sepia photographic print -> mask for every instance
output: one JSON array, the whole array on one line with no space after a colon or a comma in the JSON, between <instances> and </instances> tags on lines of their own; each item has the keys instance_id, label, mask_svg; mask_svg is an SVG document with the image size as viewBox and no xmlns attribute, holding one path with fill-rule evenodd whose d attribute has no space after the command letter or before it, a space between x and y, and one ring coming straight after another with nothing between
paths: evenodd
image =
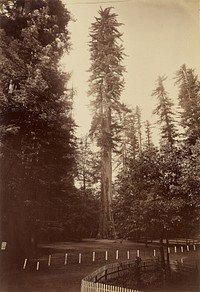
<instances>
[{"instance_id":1,"label":"sepia photographic print","mask_svg":"<svg viewBox=\"0 0 200 292\"><path fill-rule=\"evenodd\" d=\"M200 231L200 0L0 0L0 292L200 292L200 265L199 261Z\"/></svg>"}]
</instances>

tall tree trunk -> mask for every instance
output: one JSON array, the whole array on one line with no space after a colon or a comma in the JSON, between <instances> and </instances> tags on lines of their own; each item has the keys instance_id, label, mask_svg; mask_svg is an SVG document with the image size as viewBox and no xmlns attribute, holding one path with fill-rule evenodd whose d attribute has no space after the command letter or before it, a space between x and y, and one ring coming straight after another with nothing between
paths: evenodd
<instances>
[{"instance_id":1,"label":"tall tree trunk","mask_svg":"<svg viewBox=\"0 0 200 292\"><path fill-rule=\"evenodd\" d=\"M115 233L114 230L114 224L111 210L111 206L112 186L112 182L111 155L111 149L104 149L102 157L102 182L101 180L102 187L101 191L102 211L100 220L100 236L103 238L113 238Z\"/></svg>"},{"instance_id":2,"label":"tall tree trunk","mask_svg":"<svg viewBox=\"0 0 200 292\"><path fill-rule=\"evenodd\" d=\"M104 133L103 137L104 141L103 140L102 155L102 159L101 164L102 162L101 175L101 199L102 205L101 203L102 208L101 213L100 220L99 237L103 238L107 238L110 239L115 238L115 233L114 222L111 209L112 191L112 156L111 133L111 111L109 107L108 106L105 108L105 112L103 124L103 129Z\"/></svg>"}]
</instances>

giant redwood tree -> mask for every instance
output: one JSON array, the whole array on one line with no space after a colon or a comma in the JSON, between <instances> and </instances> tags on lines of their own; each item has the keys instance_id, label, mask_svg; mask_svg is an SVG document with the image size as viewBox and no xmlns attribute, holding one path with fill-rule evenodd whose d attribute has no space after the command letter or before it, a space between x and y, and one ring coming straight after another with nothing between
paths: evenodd
<instances>
[{"instance_id":1,"label":"giant redwood tree","mask_svg":"<svg viewBox=\"0 0 200 292\"><path fill-rule=\"evenodd\" d=\"M123 58L123 47L121 43L122 32L121 34L118 29L120 24L117 20L117 15L111 11L111 8L101 9L99 11L99 15L91 26L90 35L91 39L89 44L91 57L91 65L90 69L91 75L89 80L90 86L90 95L94 95L94 100L91 102L93 110L93 118L91 128L91 134L97 140L97 144L101 150L101 201L102 207L99 230L99 236L102 238L112 238L115 233L111 209L112 189L112 160L113 138L113 113L120 110L120 96L124 86L123 74L124 68L122 64Z\"/></svg>"}]
</instances>

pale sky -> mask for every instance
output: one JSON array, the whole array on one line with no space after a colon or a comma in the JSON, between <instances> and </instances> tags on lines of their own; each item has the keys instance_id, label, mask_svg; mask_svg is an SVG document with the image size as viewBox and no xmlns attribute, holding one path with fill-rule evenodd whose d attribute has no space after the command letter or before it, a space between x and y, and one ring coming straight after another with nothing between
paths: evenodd
<instances>
[{"instance_id":1,"label":"pale sky","mask_svg":"<svg viewBox=\"0 0 200 292\"><path fill-rule=\"evenodd\" d=\"M89 30L91 23L95 21L94 17L98 15L99 8L114 7L113 11L118 15L117 21L124 24L119 29L123 34L123 43L127 57L125 57L124 62L127 72L124 76L125 78L125 89L121 96L121 100L134 107L137 105L142 108L142 121L148 120L154 123L156 118L152 116L152 112L155 106L155 99L151 97L152 90L155 88L155 82L158 76L167 75L169 80L165 83L166 89L175 103L177 99L177 93L174 87L174 74L180 67L184 63L189 67L196 69L196 73L200 76L200 49L199 0L120 0L116 1L112 0L108 1L104 0L62 0L65 4L76 20L76 22L71 22L69 28L71 35L72 49L69 54L63 58L63 65L66 70L72 72L71 82L76 90L76 95L74 101L74 118L79 127L77 131L78 135L83 135L87 133L90 127L91 117L91 111L87 108L92 97L88 97L87 92L89 88L87 81L90 75L87 71L90 67L88 43L90 39L89 36Z\"/></svg>"}]
</instances>

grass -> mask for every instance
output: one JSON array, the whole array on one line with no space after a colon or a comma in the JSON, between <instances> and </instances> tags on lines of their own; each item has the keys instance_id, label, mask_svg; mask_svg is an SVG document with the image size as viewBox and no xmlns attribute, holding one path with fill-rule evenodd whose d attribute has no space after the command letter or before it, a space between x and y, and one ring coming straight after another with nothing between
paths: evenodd
<instances>
[{"instance_id":1,"label":"grass","mask_svg":"<svg viewBox=\"0 0 200 292\"><path fill-rule=\"evenodd\" d=\"M178 292L182 291L187 292L196 292L200 291L199 280L199 276L198 272L194 270L193 272L189 273L178 271L171 271L170 275L164 282L162 273L160 269L152 271L145 271L141 272L141 279L138 284L134 269L130 269L128 273L122 277L121 277L105 283L110 285L123 287L126 288L136 289L140 291L149 292L159 292L163 291L168 292Z\"/></svg>"},{"instance_id":2,"label":"grass","mask_svg":"<svg viewBox=\"0 0 200 292\"><path fill-rule=\"evenodd\" d=\"M136 255L136 250L140 249L141 258L148 257L152 257L154 247L147 247L146 249L144 244L138 244L128 241L124 241L121 244L119 241L105 240L85 240L79 243L75 242L49 244L41 245L42 252L40 257L31 261L28 259L26 270L22 270L23 263L16 267L8 271L0 276L0 292L71 292L80 292L81 281L84 277L105 264L116 261L116 250L119 250L119 260L123 260L127 259L127 250L130 250L130 258L134 259ZM181 257L187 259L189 255L195 258L197 257L197 252L185 253L181 254L174 254L169 256L174 258L172 259L177 259ZM65 252L68 254L68 258L67 265L64 265ZM40 267L39 271L36 271L36 263L38 259L40 262ZM79 253L82 253L82 262L80 265L78 262ZM48 255L51 254L51 266L48 268ZM94 263L92 260L92 252L95 251L96 258ZM108 261L105 261L105 251L108 251Z\"/></svg>"}]
</instances>

